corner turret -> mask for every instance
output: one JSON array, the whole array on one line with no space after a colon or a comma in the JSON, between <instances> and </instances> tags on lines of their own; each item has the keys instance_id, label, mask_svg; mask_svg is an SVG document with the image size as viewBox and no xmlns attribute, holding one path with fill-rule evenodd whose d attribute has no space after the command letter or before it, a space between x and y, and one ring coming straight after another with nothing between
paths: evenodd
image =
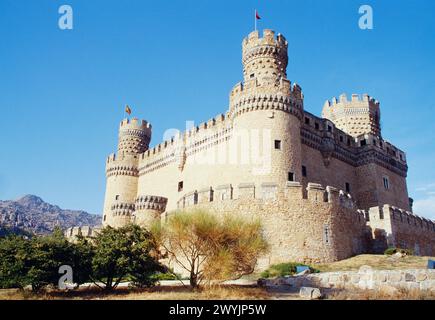
<instances>
[{"instance_id":1,"label":"corner turret","mask_svg":"<svg viewBox=\"0 0 435 320\"><path fill-rule=\"evenodd\" d=\"M380 116L380 103L366 94L361 97L357 94L352 94L351 100L349 101L346 95L342 94L337 101L335 97L330 101L326 101L322 111L322 117L330 120L341 130L354 137L357 137L363 134L372 134L380 138L381 138Z\"/></svg>"}]
</instances>

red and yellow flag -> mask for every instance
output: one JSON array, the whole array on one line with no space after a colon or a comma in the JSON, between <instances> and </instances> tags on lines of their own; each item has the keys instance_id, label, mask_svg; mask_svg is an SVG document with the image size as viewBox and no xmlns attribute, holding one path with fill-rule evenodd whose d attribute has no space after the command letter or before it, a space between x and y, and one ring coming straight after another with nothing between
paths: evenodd
<instances>
[{"instance_id":1,"label":"red and yellow flag","mask_svg":"<svg viewBox=\"0 0 435 320\"><path fill-rule=\"evenodd\" d=\"M127 105L126 104L125 112L130 115L131 115L132 111L130 107Z\"/></svg>"}]
</instances>

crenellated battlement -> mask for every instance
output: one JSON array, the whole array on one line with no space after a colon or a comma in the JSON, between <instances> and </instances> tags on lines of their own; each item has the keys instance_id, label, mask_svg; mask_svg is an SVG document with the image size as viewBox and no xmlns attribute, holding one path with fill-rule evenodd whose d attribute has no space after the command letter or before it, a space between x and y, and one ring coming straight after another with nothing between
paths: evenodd
<instances>
[{"instance_id":1,"label":"crenellated battlement","mask_svg":"<svg viewBox=\"0 0 435 320\"><path fill-rule=\"evenodd\" d=\"M258 54L287 54L288 42L283 35L279 34L276 37L274 31L269 29L264 29L262 38L260 36L259 31L253 31L243 40L242 45L243 55L244 61L249 59L253 53L252 49Z\"/></svg>"},{"instance_id":2,"label":"crenellated battlement","mask_svg":"<svg viewBox=\"0 0 435 320\"><path fill-rule=\"evenodd\" d=\"M332 107L340 105L346 105L354 103L362 103L362 105L366 105L368 106L372 105L378 107L379 107L380 103L379 101L372 97L367 94L359 95L361 94L352 94L351 99L352 100L348 100L347 94L343 94L338 97L340 98L333 97L332 100L327 100L324 105L324 107Z\"/></svg>"},{"instance_id":3,"label":"crenellated battlement","mask_svg":"<svg viewBox=\"0 0 435 320\"><path fill-rule=\"evenodd\" d=\"M152 129L152 125L146 121L144 120L139 120L138 118L134 118L130 119L126 118L127 119L123 119L120 124L120 129L124 129L129 128L147 131L147 129L151 130Z\"/></svg>"},{"instance_id":4,"label":"crenellated battlement","mask_svg":"<svg viewBox=\"0 0 435 320\"><path fill-rule=\"evenodd\" d=\"M264 201L307 201L313 203L324 203L349 209L356 210L356 205L350 194L336 188L329 186L325 187L316 183L308 183L305 193L301 184L298 182L289 182L284 186L279 186L275 183L264 183L258 186L254 183L244 183L240 184L235 187L231 184L217 186L204 188L199 190L195 190L184 194L177 203L179 209L202 203L215 202L230 200L253 199Z\"/></svg>"},{"instance_id":5,"label":"crenellated battlement","mask_svg":"<svg viewBox=\"0 0 435 320\"><path fill-rule=\"evenodd\" d=\"M242 95L234 96L231 100L231 111L234 116L239 115L243 113L258 110L278 110L290 113L294 115L299 119L303 118L302 117L303 109L303 104L302 100L293 99L295 98L289 95L278 93L274 93L270 94L266 93L262 94L258 92L257 94L247 95ZM299 90L299 87L293 87L297 90ZM295 91L299 94L301 94L300 91Z\"/></svg>"},{"instance_id":6,"label":"crenellated battlement","mask_svg":"<svg viewBox=\"0 0 435 320\"><path fill-rule=\"evenodd\" d=\"M115 154L111 154L106 160L106 177L117 176L121 175L126 176L130 176L137 177L139 172L138 169L138 160L137 156L127 155L121 154L119 157Z\"/></svg>"},{"instance_id":7,"label":"crenellated battlement","mask_svg":"<svg viewBox=\"0 0 435 320\"><path fill-rule=\"evenodd\" d=\"M322 111L322 117L331 120L338 128L355 137L367 133L371 133L377 136L381 137L380 118L380 103L376 100L367 94L362 95L362 97L358 94L353 94L350 101L345 94L341 94L338 100L334 97L331 101L326 101Z\"/></svg>"},{"instance_id":8,"label":"crenellated battlement","mask_svg":"<svg viewBox=\"0 0 435 320\"><path fill-rule=\"evenodd\" d=\"M196 126L189 130L182 132L168 140L162 142L149 149L139 156L139 165L140 171L146 170L149 166L153 166L158 163L164 163L174 161L181 151L189 153L194 149L202 145L222 142L230 132L232 127L232 121L228 112L227 114L220 114L213 118Z\"/></svg>"},{"instance_id":9,"label":"crenellated battlement","mask_svg":"<svg viewBox=\"0 0 435 320\"><path fill-rule=\"evenodd\" d=\"M388 221L394 225L408 228L421 229L435 232L435 222L433 221L417 215L409 211L404 210L400 208L387 204L381 207L373 207L368 210L369 220L373 226L378 224L376 223L384 220Z\"/></svg>"},{"instance_id":10,"label":"crenellated battlement","mask_svg":"<svg viewBox=\"0 0 435 320\"><path fill-rule=\"evenodd\" d=\"M80 226L82 227L71 227L67 229L64 231L64 235L67 240L72 242L77 241L77 237L80 236L87 238L95 237L100 231L101 227Z\"/></svg>"},{"instance_id":11,"label":"crenellated battlement","mask_svg":"<svg viewBox=\"0 0 435 320\"><path fill-rule=\"evenodd\" d=\"M144 120L140 120L136 118L130 119L125 119L121 121L119 131L118 154L124 153L125 154L139 154L147 150L151 139L152 131L152 127L149 123Z\"/></svg>"}]
</instances>

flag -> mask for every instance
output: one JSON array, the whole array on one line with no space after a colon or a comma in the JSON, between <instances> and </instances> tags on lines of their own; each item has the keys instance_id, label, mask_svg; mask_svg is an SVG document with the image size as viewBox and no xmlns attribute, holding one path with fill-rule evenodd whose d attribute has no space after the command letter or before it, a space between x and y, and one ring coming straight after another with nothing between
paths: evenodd
<instances>
[{"instance_id":1,"label":"flag","mask_svg":"<svg viewBox=\"0 0 435 320\"><path fill-rule=\"evenodd\" d=\"M259 15L257 10L255 10L255 14L256 20L260 20L261 18Z\"/></svg>"},{"instance_id":2,"label":"flag","mask_svg":"<svg viewBox=\"0 0 435 320\"><path fill-rule=\"evenodd\" d=\"M125 112L130 115L131 115L132 110L130 108L128 105L126 105Z\"/></svg>"}]
</instances>

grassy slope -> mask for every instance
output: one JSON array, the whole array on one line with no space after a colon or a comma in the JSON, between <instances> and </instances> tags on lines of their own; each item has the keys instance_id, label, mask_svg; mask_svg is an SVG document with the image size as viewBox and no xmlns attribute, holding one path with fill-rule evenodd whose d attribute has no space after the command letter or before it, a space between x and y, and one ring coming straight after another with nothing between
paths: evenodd
<instances>
[{"instance_id":1,"label":"grassy slope","mask_svg":"<svg viewBox=\"0 0 435 320\"><path fill-rule=\"evenodd\" d=\"M370 266L374 269L381 270L408 269L423 269L427 268L428 259L434 260L435 258L428 257L408 256L401 258L397 258L393 256L377 255L360 255L344 260L326 264L317 264L312 266L317 269L318 269L322 272L341 271L349 271L358 270L361 266L366 265Z\"/></svg>"}]
</instances>

